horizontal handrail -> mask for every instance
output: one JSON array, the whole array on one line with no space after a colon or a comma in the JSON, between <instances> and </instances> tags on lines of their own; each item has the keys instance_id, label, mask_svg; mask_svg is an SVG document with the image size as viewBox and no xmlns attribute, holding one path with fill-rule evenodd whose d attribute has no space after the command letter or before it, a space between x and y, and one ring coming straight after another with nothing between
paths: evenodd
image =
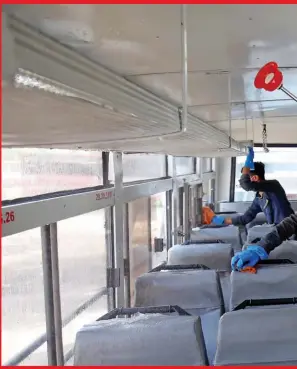
<instances>
[{"instance_id":1,"label":"horizontal handrail","mask_svg":"<svg viewBox=\"0 0 297 369\"><path fill-rule=\"evenodd\" d=\"M297 297L293 297L289 298L284 298L264 299L253 299L245 300L234 308L233 311L243 310L247 307L260 307L265 306L282 305L297 304Z\"/></svg>"},{"instance_id":2,"label":"horizontal handrail","mask_svg":"<svg viewBox=\"0 0 297 369\"><path fill-rule=\"evenodd\" d=\"M149 273L151 273L163 271L185 270L209 270L211 269L202 264L196 264L178 265L169 265L165 263L163 263L149 271Z\"/></svg>"},{"instance_id":3,"label":"horizontal handrail","mask_svg":"<svg viewBox=\"0 0 297 369\"><path fill-rule=\"evenodd\" d=\"M173 313L175 312L182 316L188 316L192 315L190 314L180 307L176 305L165 305L163 306L153 306L143 307L121 308L117 308L104 315L97 319L97 321L107 320L116 318L119 316L123 316L125 315L130 316L138 313L145 314L162 314Z\"/></svg>"}]
</instances>

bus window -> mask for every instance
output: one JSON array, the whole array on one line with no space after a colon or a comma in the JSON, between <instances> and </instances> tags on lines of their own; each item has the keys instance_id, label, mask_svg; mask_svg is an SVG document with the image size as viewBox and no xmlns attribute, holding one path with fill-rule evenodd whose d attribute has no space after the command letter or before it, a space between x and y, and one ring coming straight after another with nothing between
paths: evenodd
<instances>
[{"instance_id":1,"label":"bus window","mask_svg":"<svg viewBox=\"0 0 297 369\"><path fill-rule=\"evenodd\" d=\"M52 149L28 148L15 148L11 149L2 149L2 199L7 200L23 197L32 196L59 191L76 189L95 186L103 184L102 171L102 161L101 152L95 151Z\"/></svg>"}]
</instances>

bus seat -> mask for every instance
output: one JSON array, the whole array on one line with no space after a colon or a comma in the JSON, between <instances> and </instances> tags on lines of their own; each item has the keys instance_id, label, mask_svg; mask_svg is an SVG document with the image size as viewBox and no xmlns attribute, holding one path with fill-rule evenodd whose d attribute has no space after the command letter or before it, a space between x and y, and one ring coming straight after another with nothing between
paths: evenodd
<instances>
[{"instance_id":1,"label":"bus seat","mask_svg":"<svg viewBox=\"0 0 297 369\"><path fill-rule=\"evenodd\" d=\"M297 365L297 308L292 306L288 307L267 309L262 308L236 311L224 314L220 321L218 339L218 345L214 365L217 366L257 365L261 366L278 365L283 365L290 366Z\"/></svg>"},{"instance_id":2,"label":"bus seat","mask_svg":"<svg viewBox=\"0 0 297 369\"><path fill-rule=\"evenodd\" d=\"M137 278L135 286L136 293L135 306L178 305L189 313L195 315L201 315L202 326L209 362L212 363L215 355L219 319L224 311L224 303L218 273L213 270L180 270L176 271L164 271L147 273Z\"/></svg>"},{"instance_id":3,"label":"bus seat","mask_svg":"<svg viewBox=\"0 0 297 369\"><path fill-rule=\"evenodd\" d=\"M201 366L208 365L201 325L201 321L199 317L189 316L169 316L158 314L139 314L129 318L105 320L99 321L85 326L77 332L74 350L74 366L120 366Z\"/></svg>"},{"instance_id":4,"label":"bus seat","mask_svg":"<svg viewBox=\"0 0 297 369\"><path fill-rule=\"evenodd\" d=\"M297 293L297 264L287 264L285 265L263 265L259 266L256 274L233 272L231 274L231 286L230 309L231 311L233 309L245 300L254 299L263 299L286 298L295 297Z\"/></svg>"},{"instance_id":5,"label":"bus seat","mask_svg":"<svg viewBox=\"0 0 297 369\"><path fill-rule=\"evenodd\" d=\"M269 255L270 260L271 259L288 259L294 262L295 263L297 263L297 241L293 241L289 240L291 241L286 241L282 243L279 247L275 248Z\"/></svg>"},{"instance_id":6,"label":"bus seat","mask_svg":"<svg viewBox=\"0 0 297 369\"><path fill-rule=\"evenodd\" d=\"M226 212L216 212L216 215L219 215L225 218L230 218L232 219L237 217L243 215L243 213L231 212L230 213ZM247 235L247 231L245 226L239 226L239 230L240 234L241 244L245 244L244 243L246 240Z\"/></svg>"},{"instance_id":7,"label":"bus seat","mask_svg":"<svg viewBox=\"0 0 297 369\"><path fill-rule=\"evenodd\" d=\"M273 230L274 226L275 225L268 224L264 224L262 225L257 225L252 227L248 229L246 244L250 244L255 243L255 240L260 239ZM243 249L245 247L244 245Z\"/></svg>"},{"instance_id":8,"label":"bus seat","mask_svg":"<svg viewBox=\"0 0 297 369\"><path fill-rule=\"evenodd\" d=\"M262 225L266 223L267 221L265 216L263 212L256 214L255 220L254 218L250 223L249 222L246 226L247 231L251 228L257 225Z\"/></svg>"},{"instance_id":9,"label":"bus seat","mask_svg":"<svg viewBox=\"0 0 297 369\"><path fill-rule=\"evenodd\" d=\"M193 229L191 233L191 239L192 241L208 239L219 239L232 245L234 252L242 251L242 244L241 240L239 227L231 225L222 227L214 227L210 226L204 226L204 228L198 229Z\"/></svg>"},{"instance_id":10,"label":"bus seat","mask_svg":"<svg viewBox=\"0 0 297 369\"><path fill-rule=\"evenodd\" d=\"M230 303L231 284L230 283L230 272L228 271L218 271L218 275L219 275L222 292L224 301L225 311L229 311Z\"/></svg>"},{"instance_id":11,"label":"bus seat","mask_svg":"<svg viewBox=\"0 0 297 369\"><path fill-rule=\"evenodd\" d=\"M269 258L272 259L289 259L297 263L297 241L290 240L283 242L280 246L276 248L270 253ZM272 231L275 225L263 224L265 225L261 225L255 226L249 229L246 243L243 247L244 250L249 244L256 243L256 240L261 238Z\"/></svg>"},{"instance_id":12,"label":"bus seat","mask_svg":"<svg viewBox=\"0 0 297 369\"><path fill-rule=\"evenodd\" d=\"M196 244L182 245L175 245L168 250L168 265L181 265L198 264L202 264L206 266L211 269L224 270L231 271L231 259L233 255L233 250L231 244L219 243L210 243L200 244Z\"/></svg>"}]
</instances>

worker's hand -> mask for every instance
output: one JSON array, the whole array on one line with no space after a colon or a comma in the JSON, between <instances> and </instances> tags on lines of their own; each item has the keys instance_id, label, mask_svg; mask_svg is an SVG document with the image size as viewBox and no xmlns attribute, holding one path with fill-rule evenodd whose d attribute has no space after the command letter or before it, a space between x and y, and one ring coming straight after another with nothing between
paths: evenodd
<instances>
[{"instance_id":1,"label":"worker's hand","mask_svg":"<svg viewBox=\"0 0 297 369\"><path fill-rule=\"evenodd\" d=\"M268 259L268 255L264 248L260 246L255 245L251 245L247 247L247 249L237 254L232 258L231 263L232 270L237 270L239 271L246 267L254 267L260 260L264 260Z\"/></svg>"},{"instance_id":2,"label":"worker's hand","mask_svg":"<svg viewBox=\"0 0 297 369\"><path fill-rule=\"evenodd\" d=\"M254 151L252 147L248 147L248 153L246 158L245 165L243 165L251 170L254 170L254 162L253 164L254 156Z\"/></svg>"},{"instance_id":3,"label":"worker's hand","mask_svg":"<svg viewBox=\"0 0 297 369\"><path fill-rule=\"evenodd\" d=\"M225 220L224 217L216 215L212 218L212 224L219 225L223 225Z\"/></svg>"},{"instance_id":4,"label":"worker's hand","mask_svg":"<svg viewBox=\"0 0 297 369\"><path fill-rule=\"evenodd\" d=\"M230 225L232 225L232 218L225 218L224 223Z\"/></svg>"}]
</instances>

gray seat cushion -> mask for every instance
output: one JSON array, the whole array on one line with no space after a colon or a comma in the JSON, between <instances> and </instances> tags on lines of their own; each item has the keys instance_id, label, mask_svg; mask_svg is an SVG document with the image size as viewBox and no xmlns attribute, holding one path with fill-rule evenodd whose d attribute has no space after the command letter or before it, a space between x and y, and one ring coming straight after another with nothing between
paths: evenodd
<instances>
[{"instance_id":1,"label":"gray seat cushion","mask_svg":"<svg viewBox=\"0 0 297 369\"><path fill-rule=\"evenodd\" d=\"M295 263L297 263L297 241L284 241L280 246L276 248L269 254L269 258L272 259L289 259Z\"/></svg>"},{"instance_id":2,"label":"gray seat cushion","mask_svg":"<svg viewBox=\"0 0 297 369\"><path fill-rule=\"evenodd\" d=\"M270 232L274 229L274 225L264 224L262 225L257 225L249 229L248 232L246 243L247 244L255 243L254 242L254 240L259 239L260 239Z\"/></svg>"},{"instance_id":3,"label":"gray seat cushion","mask_svg":"<svg viewBox=\"0 0 297 369\"><path fill-rule=\"evenodd\" d=\"M234 252L241 251L242 246L241 242L240 233L239 227L231 225L230 226L219 228L211 228L197 229L193 229L191 233L191 240L193 241L197 240L218 239L231 244L234 251Z\"/></svg>"},{"instance_id":4,"label":"gray seat cushion","mask_svg":"<svg viewBox=\"0 0 297 369\"><path fill-rule=\"evenodd\" d=\"M182 366L186 365L191 366L199 366L207 364L207 360L204 340L201 325L201 321L199 317L189 316L170 316L155 314L141 315L126 319L114 319L106 321L101 321L85 326L77 332L74 353L74 365L84 366L99 366L108 365L127 366Z\"/></svg>"},{"instance_id":5,"label":"gray seat cushion","mask_svg":"<svg viewBox=\"0 0 297 369\"><path fill-rule=\"evenodd\" d=\"M267 222L266 217L263 212L257 214L255 219L246 225L247 232L250 228L251 228L257 225L262 225L266 223Z\"/></svg>"},{"instance_id":6,"label":"gray seat cushion","mask_svg":"<svg viewBox=\"0 0 297 369\"><path fill-rule=\"evenodd\" d=\"M297 365L297 307L288 306L280 308L241 310L227 313L221 318L219 327L217 352L215 358L215 366L242 365L270 365L274 366L279 365Z\"/></svg>"},{"instance_id":7,"label":"gray seat cushion","mask_svg":"<svg viewBox=\"0 0 297 369\"><path fill-rule=\"evenodd\" d=\"M230 310L231 310L245 300L250 299L263 299L284 298L288 298L297 296L297 265L262 265L264 266L259 266L256 274L233 272L231 274L231 287Z\"/></svg>"},{"instance_id":8,"label":"gray seat cushion","mask_svg":"<svg viewBox=\"0 0 297 369\"><path fill-rule=\"evenodd\" d=\"M210 309L220 309L224 304L222 296L219 277L215 270L179 270L177 271L166 271L147 273L138 277L135 283L135 306L149 306L172 305L177 305L186 310L193 309L200 309L204 312Z\"/></svg>"},{"instance_id":9,"label":"gray seat cushion","mask_svg":"<svg viewBox=\"0 0 297 369\"><path fill-rule=\"evenodd\" d=\"M178 265L201 264L206 265L209 269L225 270L230 271L231 267L231 259L233 255L233 250L231 244L215 243L211 243L207 244L200 244L180 245L176 245L169 249L168 254L168 264L173 265Z\"/></svg>"},{"instance_id":10,"label":"gray seat cushion","mask_svg":"<svg viewBox=\"0 0 297 369\"><path fill-rule=\"evenodd\" d=\"M196 315L201 317L202 326L209 363L213 363L215 353L219 319L224 310L224 305L218 272L212 270L182 271L178 271L166 271L147 273L137 278L135 290L136 290L135 306L177 305L181 307L191 314Z\"/></svg>"}]
</instances>

